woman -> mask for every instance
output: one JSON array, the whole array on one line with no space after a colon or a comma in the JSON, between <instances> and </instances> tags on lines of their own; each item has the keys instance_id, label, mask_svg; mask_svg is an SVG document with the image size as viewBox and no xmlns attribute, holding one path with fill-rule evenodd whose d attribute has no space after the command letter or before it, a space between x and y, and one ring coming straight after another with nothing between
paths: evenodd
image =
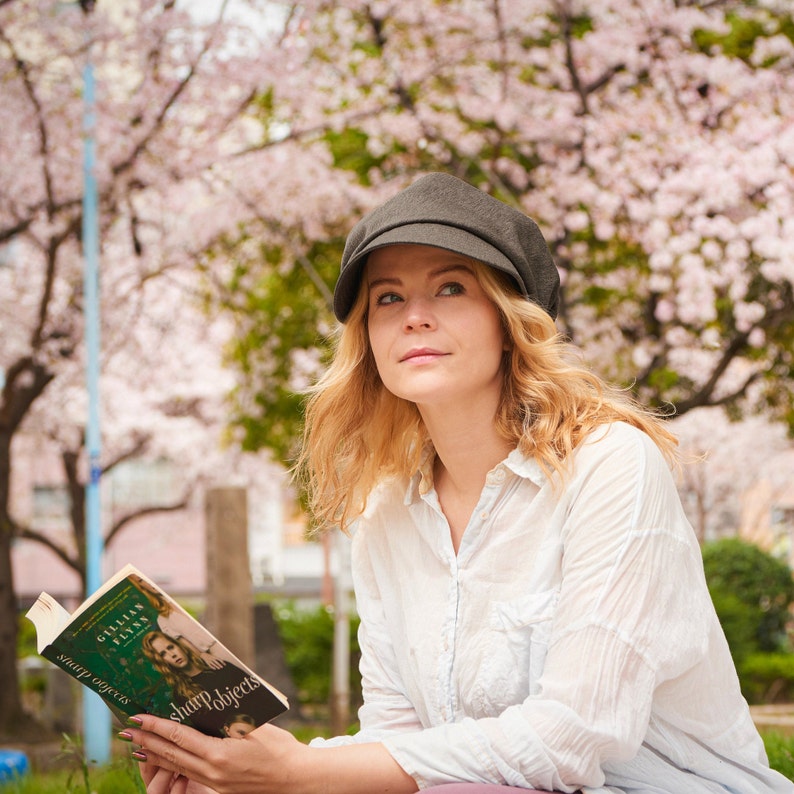
<instances>
[{"instance_id":1,"label":"woman","mask_svg":"<svg viewBox=\"0 0 794 794\"><path fill-rule=\"evenodd\" d=\"M158 631L150 631L141 639L144 653L163 677L170 690L172 720L194 726L212 736L226 737L230 718L242 709L260 718L256 722L252 716L246 715L250 721L260 725L280 711L277 700L258 679L233 663L222 662L220 667L210 667L188 644Z\"/></svg>"},{"instance_id":2,"label":"woman","mask_svg":"<svg viewBox=\"0 0 794 794\"><path fill-rule=\"evenodd\" d=\"M223 726L223 732L225 737L232 738L242 738L249 734L257 727L257 723L250 715L244 714L236 714L226 720Z\"/></svg>"},{"instance_id":3,"label":"woman","mask_svg":"<svg viewBox=\"0 0 794 794\"><path fill-rule=\"evenodd\" d=\"M305 746L269 724L226 746L143 715L126 735L146 748L138 756L149 793L215 790L227 794L297 791L375 794L441 787L444 794L506 789L606 793L793 792L794 785L769 769L706 588L698 545L684 516L669 469L676 442L664 423L585 370L555 330L558 274L536 225L522 214L449 175L430 174L413 184L360 221L349 237L335 294L335 315L344 324L334 361L309 400L303 457L315 513L324 523L354 528L353 565L359 615L364 694L360 734Z\"/></svg>"},{"instance_id":4,"label":"woman","mask_svg":"<svg viewBox=\"0 0 794 794\"><path fill-rule=\"evenodd\" d=\"M175 697L186 700L204 690L194 678L210 668L187 643L155 630L144 635L142 639L142 647L144 654L169 685Z\"/></svg>"}]
</instances>

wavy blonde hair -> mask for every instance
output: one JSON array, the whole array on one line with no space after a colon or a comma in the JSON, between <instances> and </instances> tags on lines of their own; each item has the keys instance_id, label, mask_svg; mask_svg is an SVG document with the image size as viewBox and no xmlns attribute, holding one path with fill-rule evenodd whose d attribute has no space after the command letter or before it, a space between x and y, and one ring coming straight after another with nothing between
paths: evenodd
<instances>
[{"instance_id":1,"label":"wavy blonde hair","mask_svg":"<svg viewBox=\"0 0 794 794\"><path fill-rule=\"evenodd\" d=\"M189 647L184 643L158 630L152 630L142 637L142 647L143 651L157 671L161 674L176 696L186 700L204 691L202 686L185 673L169 664L160 656L154 645L154 641L158 639L177 645L187 657L191 665L202 671L209 671L209 666Z\"/></svg>"},{"instance_id":2,"label":"wavy blonde hair","mask_svg":"<svg viewBox=\"0 0 794 794\"><path fill-rule=\"evenodd\" d=\"M332 363L308 395L303 444L296 468L309 494L309 503L319 527L339 526L344 530L364 510L368 495L379 482L391 477L409 478L417 469L429 436L415 404L392 395L381 382L369 343L367 324L368 290L360 289L355 304L338 337ZM630 395L609 385L582 364L574 347L559 334L553 321L543 309L518 293L510 277L472 259L476 279L500 313L509 348L504 353L502 398L495 421L496 430L525 454L536 458L548 475L557 474L563 483L570 456L582 439L599 426L616 421L623 421L647 433L672 464L677 442L662 416L638 404Z\"/></svg>"}]
</instances>

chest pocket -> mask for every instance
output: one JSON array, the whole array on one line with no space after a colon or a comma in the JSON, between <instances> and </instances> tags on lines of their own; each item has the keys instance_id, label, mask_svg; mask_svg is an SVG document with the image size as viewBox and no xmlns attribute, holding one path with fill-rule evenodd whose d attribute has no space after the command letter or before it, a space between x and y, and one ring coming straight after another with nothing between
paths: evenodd
<instances>
[{"instance_id":1,"label":"chest pocket","mask_svg":"<svg viewBox=\"0 0 794 794\"><path fill-rule=\"evenodd\" d=\"M526 594L517 599L505 602L495 602L492 606L489 619L489 628L506 653L506 662L514 666L513 675L522 678L525 688L524 697L537 694L539 690L538 682L543 670L551 636L554 615L559 597L559 589L552 589L536 593Z\"/></svg>"}]
</instances>

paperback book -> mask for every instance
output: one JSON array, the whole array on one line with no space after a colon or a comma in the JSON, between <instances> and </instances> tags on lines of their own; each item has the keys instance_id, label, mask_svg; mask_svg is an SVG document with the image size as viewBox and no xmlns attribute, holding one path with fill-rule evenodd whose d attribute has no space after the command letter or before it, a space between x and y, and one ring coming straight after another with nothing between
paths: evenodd
<instances>
[{"instance_id":1,"label":"paperback book","mask_svg":"<svg viewBox=\"0 0 794 794\"><path fill-rule=\"evenodd\" d=\"M240 737L277 716L289 708L285 696L254 672L157 585L130 564L118 572L72 614L44 591L26 614L36 627L38 653L99 694L122 723L131 714L149 713L189 725L211 736Z\"/></svg>"}]
</instances>

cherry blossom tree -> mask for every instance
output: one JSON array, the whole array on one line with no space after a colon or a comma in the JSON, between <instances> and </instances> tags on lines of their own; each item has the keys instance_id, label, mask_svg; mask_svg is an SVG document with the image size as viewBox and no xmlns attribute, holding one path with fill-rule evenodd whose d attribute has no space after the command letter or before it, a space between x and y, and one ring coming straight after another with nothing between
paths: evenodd
<instances>
[{"instance_id":1,"label":"cherry blossom tree","mask_svg":"<svg viewBox=\"0 0 794 794\"><path fill-rule=\"evenodd\" d=\"M221 19L199 24L169 0L100 5L90 13L93 3L65 4L47 0L7 0L0 4L0 79L3 85L0 160L0 374L0 673L5 683L0 694L0 731L20 730L24 722L16 685L16 612L10 551L12 539L22 537L45 543L62 559L84 575L82 497L86 474L82 449L86 414L81 233L82 209L82 69L90 56L97 78L97 172L101 252L103 443L103 470L131 456L167 456L179 462L184 492L173 502L142 509L176 509L203 480L239 469L246 477L274 478L273 466L255 471L232 450L223 448L224 400L233 383L220 361L228 324L205 314L193 269L199 252L244 208L216 175L247 141L246 114L266 67L260 54L267 51L249 30ZM14 440L21 432L45 437L59 446L71 497L75 541L63 547L19 519L12 510ZM106 529L108 541L134 517L128 514Z\"/></svg>"},{"instance_id":2,"label":"cherry blossom tree","mask_svg":"<svg viewBox=\"0 0 794 794\"><path fill-rule=\"evenodd\" d=\"M731 422L719 408L698 408L673 421L673 429L679 439L682 464L680 468L679 492L687 514L701 543L735 535L740 528L751 530L753 526L741 527L749 520L743 500L761 478L769 482L773 492L770 496L781 493L790 478L786 467L770 465L778 457L791 450L791 443L787 440L784 426L780 422L774 423L761 416L749 417L740 422ZM763 501L763 508L768 514L774 502Z\"/></svg>"},{"instance_id":3,"label":"cherry blossom tree","mask_svg":"<svg viewBox=\"0 0 794 794\"><path fill-rule=\"evenodd\" d=\"M310 187L298 194L313 205L317 191L327 197L322 230L300 225L299 251L266 233L270 218L242 235L266 241L264 255L243 256L225 297L243 317L238 354L242 376L238 420L250 445L266 443L261 431L278 415L283 395L273 389L273 374L279 372L284 386L308 368L321 366L329 315L315 290L316 308L300 320L319 329L320 344L299 351L260 345L268 323L253 327L241 290L276 323L288 297L273 274L290 273L309 289L309 274L301 273L300 254L309 251L301 236L319 231L326 246L337 244L357 214L404 186L418 171L448 169L526 211L540 223L564 277L560 325L605 375L632 388L642 401L685 413L696 407L724 406L735 416L758 410L794 426L792 383L794 247L794 53L791 6L786 1L552 0L429 3L418 0L310 0L292 5L282 43L280 70L261 107L268 120L260 147L271 146L273 130L287 130L311 157ZM319 164L353 174L367 193L328 189ZM300 222L290 201L280 219L283 229ZM252 202L260 188L250 184Z\"/></svg>"}]
</instances>

